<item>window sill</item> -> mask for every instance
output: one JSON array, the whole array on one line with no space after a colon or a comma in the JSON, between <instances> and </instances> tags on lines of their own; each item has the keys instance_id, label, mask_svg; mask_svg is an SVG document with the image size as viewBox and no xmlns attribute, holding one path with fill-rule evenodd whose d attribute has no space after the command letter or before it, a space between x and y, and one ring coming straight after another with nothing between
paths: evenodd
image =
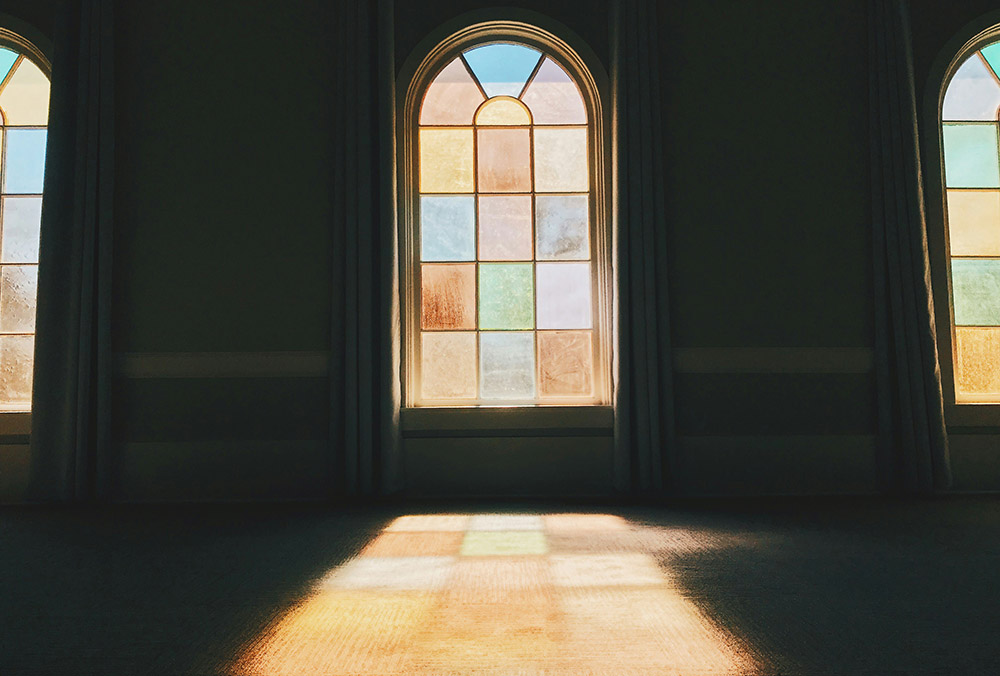
<instances>
[{"instance_id":1,"label":"window sill","mask_svg":"<svg viewBox=\"0 0 1000 676\"><path fill-rule=\"evenodd\" d=\"M613 435L614 409L609 406L552 406L548 407L479 407L457 408L404 408L401 412L401 429L404 438L439 437L484 437L609 436Z\"/></svg>"},{"instance_id":2,"label":"window sill","mask_svg":"<svg viewBox=\"0 0 1000 676\"><path fill-rule=\"evenodd\" d=\"M0 444L7 443L26 443L31 431L31 411L0 411Z\"/></svg>"}]
</instances>

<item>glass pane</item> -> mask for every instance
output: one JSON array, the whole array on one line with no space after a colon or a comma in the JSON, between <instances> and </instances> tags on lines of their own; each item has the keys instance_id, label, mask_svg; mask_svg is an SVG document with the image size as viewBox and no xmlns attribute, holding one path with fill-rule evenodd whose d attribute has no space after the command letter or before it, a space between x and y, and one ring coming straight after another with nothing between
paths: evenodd
<instances>
[{"instance_id":1,"label":"glass pane","mask_svg":"<svg viewBox=\"0 0 1000 676\"><path fill-rule=\"evenodd\" d=\"M6 125L19 125L46 126L48 119L48 112L50 83L44 73L31 61L23 59L0 94L0 105L6 117Z\"/></svg>"},{"instance_id":2,"label":"glass pane","mask_svg":"<svg viewBox=\"0 0 1000 676\"><path fill-rule=\"evenodd\" d=\"M0 336L0 406L7 408L28 408L30 404L32 387L33 347L34 340L33 336Z\"/></svg>"},{"instance_id":3,"label":"glass pane","mask_svg":"<svg viewBox=\"0 0 1000 676\"><path fill-rule=\"evenodd\" d=\"M952 264L952 272L955 325L976 326L1000 325L1000 259L953 259Z\"/></svg>"},{"instance_id":4,"label":"glass pane","mask_svg":"<svg viewBox=\"0 0 1000 676\"><path fill-rule=\"evenodd\" d=\"M444 68L428 87L422 102L419 121L420 125L472 125L474 113L485 99L461 60L456 58Z\"/></svg>"},{"instance_id":5,"label":"glass pane","mask_svg":"<svg viewBox=\"0 0 1000 676\"><path fill-rule=\"evenodd\" d=\"M546 57L521 100L530 108L535 124L587 124L586 111L582 97L576 84L560 66Z\"/></svg>"},{"instance_id":6,"label":"glass pane","mask_svg":"<svg viewBox=\"0 0 1000 676\"><path fill-rule=\"evenodd\" d=\"M46 130L26 129L8 129L6 135L6 146L4 192L18 194L41 194L43 186L46 139L47 134Z\"/></svg>"},{"instance_id":7,"label":"glass pane","mask_svg":"<svg viewBox=\"0 0 1000 676\"><path fill-rule=\"evenodd\" d=\"M576 329L591 328L592 321L590 263L538 263L537 268L537 324L539 329Z\"/></svg>"},{"instance_id":8,"label":"glass pane","mask_svg":"<svg viewBox=\"0 0 1000 676\"><path fill-rule=\"evenodd\" d=\"M961 393L977 394L1000 393L1000 328L986 327L967 328L957 327L956 332L956 390Z\"/></svg>"},{"instance_id":9,"label":"glass pane","mask_svg":"<svg viewBox=\"0 0 1000 676\"><path fill-rule=\"evenodd\" d=\"M503 95L518 97L540 58L540 53L525 46L502 43L482 46L466 51L463 55L488 97Z\"/></svg>"},{"instance_id":10,"label":"glass pane","mask_svg":"<svg viewBox=\"0 0 1000 676\"><path fill-rule=\"evenodd\" d=\"M0 48L0 82L6 77L17 58L18 54L15 52L5 48Z\"/></svg>"},{"instance_id":11,"label":"glass pane","mask_svg":"<svg viewBox=\"0 0 1000 676\"><path fill-rule=\"evenodd\" d=\"M421 338L421 393L424 398L433 399L475 398L477 389L476 376L476 332L447 332L445 333L422 333Z\"/></svg>"},{"instance_id":12,"label":"glass pane","mask_svg":"<svg viewBox=\"0 0 1000 676\"><path fill-rule=\"evenodd\" d=\"M593 391L593 360L592 337L590 331L538 332L539 386L541 396L591 396Z\"/></svg>"},{"instance_id":13,"label":"glass pane","mask_svg":"<svg viewBox=\"0 0 1000 676\"><path fill-rule=\"evenodd\" d=\"M0 261L7 263L38 263L38 254L42 197L4 197L2 209L2 244L0 244Z\"/></svg>"},{"instance_id":14,"label":"glass pane","mask_svg":"<svg viewBox=\"0 0 1000 676\"><path fill-rule=\"evenodd\" d=\"M532 260L531 225L531 195L491 195L479 197L479 256L481 260Z\"/></svg>"},{"instance_id":15,"label":"glass pane","mask_svg":"<svg viewBox=\"0 0 1000 676\"><path fill-rule=\"evenodd\" d=\"M529 329L534 327L532 263L486 263L479 266L479 329Z\"/></svg>"},{"instance_id":16,"label":"glass pane","mask_svg":"<svg viewBox=\"0 0 1000 676\"><path fill-rule=\"evenodd\" d=\"M952 256L1000 256L1000 191L947 190L947 202L951 252Z\"/></svg>"},{"instance_id":17,"label":"glass pane","mask_svg":"<svg viewBox=\"0 0 1000 676\"><path fill-rule=\"evenodd\" d=\"M993 121L997 120L997 112L1000 107L1000 85L987 68L978 54L973 54L956 71L946 90L942 110L942 120L972 120Z\"/></svg>"},{"instance_id":18,"label":"glass pane","mask_svg":"<svg viewBox=\"0 0 1000 676\"><path fill-rule=\"evenodd\" d=\"M544 260L569 259L589 259L589 207L587 195L539 195L536 199L536 222L537 258Z\"/></svg>"},{"instance_id":19,"label":"glass pane","mask_svg":"<svg viewBox=\"0 0 1000 676\"><path fill-rule=\"evenodd\" d=\"M0 333L34 333L37 281L37 266L3 265L0 269Z\"/></svg>"},{"instance_id":20,"label":"glass pane","mask_svg":"<svg viewBox=\"0 0 1000 676\"><path fill-rule=\"evenodd\" d=\"M420 221L421 255L423 261L475 261L475 204L473 196L421 196L420 201Z\"/></svg>"},{"instance_id":21,"label":"glass pane","mask_svg":"<svg viewBox=\"0 0 1000 676\"><path fill-rule=\"evenodd\" d=\"M476 116L476 124L481 125L527 125L531 123L531 118L524 105L514 99L504 98L497 98L484 105Z\"/></svg>"},{"instance_id":22,"label":"glass pane","mask_svg":"<svg viewBox=\"0 0 1000 676\"><path fill-rule=\"evenodd\" d=\"M475 263L446 265L432 264L421 265L421 325L424 330L475 329Z\"/></svg>"},{"instance_id":23,"label":"glass pane","mask_svg":"<svg viewBox=\"0 0 1000 676\"><path fill-rule=\"evenodd\" d=\"M478 182L480 192L529 192L531 188L529 133L528 129L481 129L477 131L478 151Z\"/></svg>"},{"instance_id":24,"label":"glass pane","mask_svg":"<svg viewBox=\"0 0 1000 676\"><path fill-rule=\"evenodd\" d=\"M588 190L587 131L583 128L536 128L534 132L535 190L542 192L582 192Z\"/></svg>"},{"instance_id":25,"label":"glass pane","mask_svg":"<svg viewBox=\"0 0 1000 676\"><path fill-rule=\"evenodd\" d=\"M997 140L996 124L963 125L959 124L945 124L943 127L946 181L947 187L985 188L1000 187L1000 167L998 167Z\"/></svg>"},{"instance_id":26,"label":"glass pane","mask_svg":"<svg viewBox=\"0 0 1000 676\"><path fill-rule=\"evenodd\" d=\"M1000 42L984 47L981 51L983 56L993 71L1000 77Z\"/></svg>"},{"instance_id":27,"label":"glass pane","mask_svg":"<svg viewBox=\"0 0 1000 676\"><path fill-rule=\"evenodd\" d=\"M419 130L420 158L420 191L426 193L473 193L473 138L471 129L443 129L435 128Z\"/></svg>"},{"instance_id":28,"label":"glass pane","mask_svg":"<svg viewBox=\"0 0 1000 676\"><path fill-rule=\"evenodd\" d=\"M535 398L535 376L533 334L529 332L505 332L503 333L480 333L480 363L481 395L482 399L496 399L521 400Z\"/></svg>"}]
</instances>

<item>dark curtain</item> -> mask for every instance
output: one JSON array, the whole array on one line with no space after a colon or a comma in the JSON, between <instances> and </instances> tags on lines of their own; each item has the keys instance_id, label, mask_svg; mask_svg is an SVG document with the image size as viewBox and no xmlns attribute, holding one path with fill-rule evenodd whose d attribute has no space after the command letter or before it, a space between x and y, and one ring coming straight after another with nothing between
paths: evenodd
<instances>
[{"instance_id":1,"label":"dark curtain","mask_svg":"<svg viewBox=\"0 0 1000 676\"><path fill-rule=\"evenodd\" d=\"M667 282L667 255L664 187L664 152L656 4L655 0L625 0L612 5L613 50L612 81L614 103L613 126L614 237L616 294L615 303L616 332L615 433L615 471L618 490L644 492L663 491L672 475L670 457L675 449L673 387Z\"/></svg>"},{"instance_id":2,"label":"dark curtain","mask_svg":"<svg viewBox=\"0 0 1000 676\"><path fill-rule=\"evenodd\" d=\"M114 122L112 2L108 0L75 0L62 4L55 33L39 262L29 500L88 500L106 497L108 489L107 459L111 365L110 316L114 174Z\"/></svg>"},{"instance_id":3,"label":"dark curtain","mask_svg":"<svg viewBox=\"0 0 1000 676\"><path fill-rule=\"evenodd\" d=\"M919 150L915 91L907 5L903 0L870 0L870 107L875 303L875 342L881 477L886 491L913 494L929 494L946 489L951 483L929 264Z\"/></svg>"},{"instance_id":4,"label":"dark curtain","mask_svg":"<svg viewBox=\"0 0 1000 676\"><path fill-rule=\"evenodd\" d=\"M394 126L394 57L391 1L367 2L356 0L342 4L331 39L339 45L333 85L338 94L335 118L335 175L332 193L334 203L333 294L331 368L330 476L333 495L361 495L393 492L401 485L399 426L400 404L398 274L396 217Z\"/></svg>"}]
</instances>

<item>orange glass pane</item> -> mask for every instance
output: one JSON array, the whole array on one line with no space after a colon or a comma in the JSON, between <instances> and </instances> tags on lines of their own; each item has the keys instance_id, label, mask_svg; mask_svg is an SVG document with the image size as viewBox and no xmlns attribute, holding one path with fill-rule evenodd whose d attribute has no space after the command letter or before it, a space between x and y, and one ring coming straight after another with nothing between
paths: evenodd
<instances>
[{"instance_id":1,"label":"orange glass pane","mask_svg":"<svg viewBox=\"0 0 1000 676\"><path fill-rule=\"evenodd\" d=\"M956 332L956 395L960 400L962 394L973 395L1000 394L1000 327L957 327Z\"/></svg>"},{"instance_id":2,"label":"orange glass pane","mask_svg":"<svg viewBox=\"0 0 1000 676\"><path fill-rule=\"evenodd\" d=\"M952 256L1000 256L1000 190L947 190L948 221Z\"/></svg>"},{"instance_id":3,"label":"orange glass pane","mask_svg":"<svg viewBox=\"0 0 1000 676\"><path fill-rule=\"evenodd\" d=\"M432 128L419 130L420 158L420 191L424 193L469 193L473 191L473 138L471 129L453 129Z\"/></svg>"},{"instance_id":4,"label":"orange glass pane","mask_svg":"<svg viewBox=\"0 0 1000 676\"><path fill-rule=\"evenodd\" d=\"M476 332L443 332L441 333L423 333L421 337L421 392L423 397L429 399L449 399L474 398L477 394L477 374Z\"/></svg>"},{"instance_id":5,"label":"orange glass pane","mask_svg":"<svg viewBox=\"0 0 1000 676\"><path fill-rule=\"evenodd\" d=\"M0 337L0 410L22 409L30 407L32 385L34 336L10 335Z\"/></svg>"},{"instance_id":6,"label":"orange glass pane","mask_svg":"<svg viewBox=\"0 0 1000 676\"><path fill-rule=\"evenodd\" d=\"M5 113L7 125L47 126L50 83L44 73L31 61L23 58L0 93L0 108Z\"/></svg>"},{"instance_id":7,"label":"orange glass pane","mask_svg":"<svg viewBox=\"0 0 1000 676\"><path fill-rule=\"evenodd\" d=\"M529 133L528 129L481 129L477 131L478 153L478 182L480 192L529 192L531 188Z\"/></svg>"},{"instance_id":8,"label":"orange glass pane","mask_svg":"<svg viewBox=\"0 0 1000 676\"><path fill-rule=\"evenodd\" d=\"M494 98L481 107L476 116L476 124L481 125L527 125L531 123L531 117L523 104L512 98Z\"/></svg>"},{"instance_id":9,"label":"orange glass pane","mask_svg":"<svg viewBox=\"0 0 1000 676\"><path fill-rule=\"evenodd\" d=\"M427 89L421 106L419 122L422 125L470 125L477 109L484 100L484 96L458 57L440 72Z\"/></svg>"},{"instance_id":10,"label":"orange glass pane","mask_svg":"<svg viewBox=\"0 0 1000 676\"><path fill-rule=\"evenodd\" d=\"M535 189L540 192L583 192L588 190L587 132L586 128L553 128L536 128L534 132Z\"/></svg>"},{"instance_id":11,"label":"orange glass pane","mask_svg":"<svg viewBox=\"0 0 1000 676\"><path fill-rule=\"evenodd\" d=\"M593 395L593 361L592 338L590 331L544 331L538 333L539 377L539 392L542 397L572 397Z\"/></svg>"},{"instance_id":12,"label":"orange glass pane","mask_svg":"<svg viewBox=\"0 0 1000 676\"><path fill-rule=\"evenodd\" d=\"M421 325L424 330L443 330L474 329L476 319L476 299L475 264L422 264L421 269Z\"/></svg>"},{"instance_id":13,"label":"orange glass pane","mask_svg":"<svg viewBox=\"0 0 1000 676\"><path fill-rule=\"evenodd\" d=\"M479 197L479 260L532 260L532 211L530 195L488 195Z\"/></svg>"},{"instance_id":14,"label":"orange glass pane","mask_svg":"<svg viewBox=\"0 0 1000 676\"><path fill-rule=\"evenodd\" d=\"M521 99L530 108L535 124L587 124L586 111L582 97L576 84L562 68L548 57L542 64Z\"/></svg>"}]
</instances>

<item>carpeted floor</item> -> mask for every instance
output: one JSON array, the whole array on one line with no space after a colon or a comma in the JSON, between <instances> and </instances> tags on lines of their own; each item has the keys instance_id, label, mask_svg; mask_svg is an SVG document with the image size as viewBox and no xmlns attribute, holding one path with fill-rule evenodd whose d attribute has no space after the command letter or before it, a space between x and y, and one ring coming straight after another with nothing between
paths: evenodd
<instances>
[{"instance_id":1,"label":"carpeted floor","mask_svg":"<svg viewBox=\"0 0 1000 676\"><path fill-rule=\"evenodd\" d=\"M417 504L375 507L240 506L76 509L0 508L0 674L234 674L593 675L740 674L996 674L1000 641L1000 498L954 498L934 501L889 501L866 499L683 503L666 507L581 507L549 504L453 505Z\"/></svg>"}]
</instances>

